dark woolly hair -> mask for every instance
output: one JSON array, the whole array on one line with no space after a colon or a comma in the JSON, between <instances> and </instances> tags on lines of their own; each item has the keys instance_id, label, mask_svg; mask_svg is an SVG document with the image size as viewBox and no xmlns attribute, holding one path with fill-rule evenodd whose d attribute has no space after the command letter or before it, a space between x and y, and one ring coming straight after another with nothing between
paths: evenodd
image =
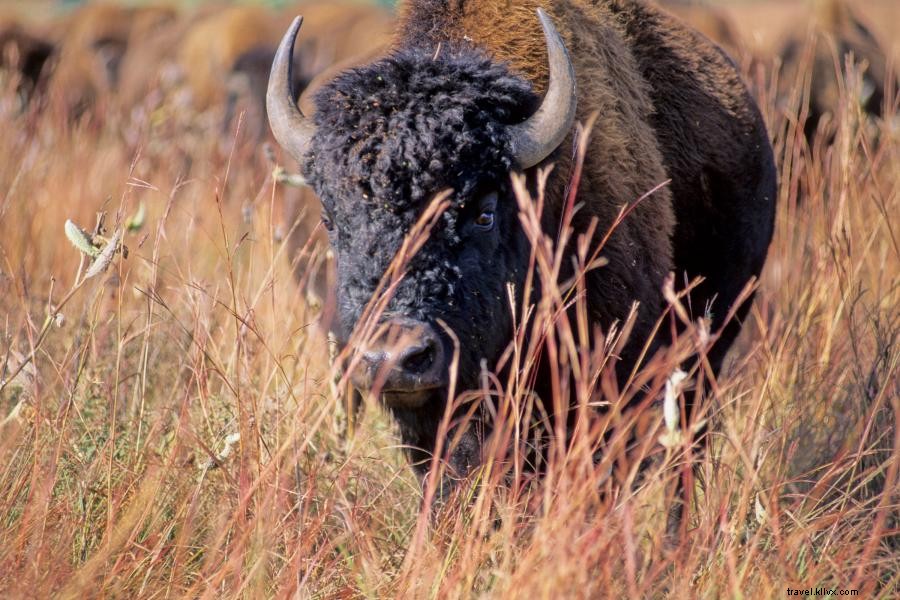
<instances>
[{"instance_id":1,"label":"dark woolly hair","mask_svg":"<svg viewBox=\"0 0 900 600\"><path fill-rule=\"evenodd\" d=\"M381 207L397 214L418 206L442 189L453 188L461 203L487 181L507 174L514 165L505 126L525 120L535 108L537 99L526 81L511 74L505 65L494 64L481 52L466 46L455 50L445 47L432 52L407 48L375 63L346 72L320 90L315 97L317 133L303 171L327 204L330 196L350 200L377 202Z\"/></svg>"}]
</instances>

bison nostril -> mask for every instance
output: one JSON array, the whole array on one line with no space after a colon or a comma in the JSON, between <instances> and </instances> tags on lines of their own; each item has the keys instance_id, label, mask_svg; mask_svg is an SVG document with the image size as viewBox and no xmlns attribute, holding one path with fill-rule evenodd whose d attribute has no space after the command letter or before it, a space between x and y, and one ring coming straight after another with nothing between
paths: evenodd
<instances>
[{"instance_id":1,"label":"bison nostril","mask_svg":"<svg viewBox=\"0 0 900 600\"><path fill-rule=\"evenodd\" d=\"M363 362L370 371L374 373L381 369L386 359L386 355L382 352L366 352L362 358Z\"/></svg>"},{"instance_id":2,"label":"bison nostril","mask_svg":"<svg viewBox=\"0 0 900 600\"><path fill-rule=\"evenodd\" d=\"M420 375L429 371L434 364L436 357L436 350L432 344L417 347L409 350L405 355L400 366L402 370L410 374L416 375Z\"/></svg>"}]
</instances>

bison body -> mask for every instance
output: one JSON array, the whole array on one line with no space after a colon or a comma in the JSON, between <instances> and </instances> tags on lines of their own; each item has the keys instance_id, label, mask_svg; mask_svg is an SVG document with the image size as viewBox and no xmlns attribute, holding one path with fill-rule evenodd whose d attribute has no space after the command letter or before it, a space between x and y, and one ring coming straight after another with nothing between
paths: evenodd
<instances>
[{"instance_id":1,"label":"bison body","mask_svg":"<svg viewBox=\"0 0 900 600\"><path fill-rule=\"evenodd\" d=\"M636 206L603 248L609 264L588 274L587 301L592 321L607 330L625 319L635 301L641 304L632 335L620 357L619 372L630 370L665 306L661 291L667 274L674 270L677 282L703 276L705 282L692 292L691 305L720 328L745 285L761 271L772 234L776 183L771 147L760 114L730 62L718 48L657 9L637 0L484 2L412 0L402 5L394 45L387 57L343 73L316 93L314 122L292 108L283 71L293 38L290 32L274 65L269 97L269 117L279 142L302 161L306 178L321 200L337 265L337 338L347 341L407 233L436 193L451 189L450 204L394 291L384 313L386 334L362 351L364 367L354 379L360 388L380 387L416 463L431 453L447 400L448 364L454 346L442 327L451 329L461 348L456 390L477 388L481 361L493 366L511 339L512 323L506 286L521 292L531 256L510 185L509 171L525 171L533 185L536 167L556 164L547 186L543 229L555 237L572 168L573 117L585 121L596 114L579 187L575 229L582 233L594 217L604 233L622 209L658 187ZM477 461L478 441L465 436L449 462L462 472ZM739 328L730 324L709 358L716 371ZM545 10L544 35L535 12ZM746 303L737 310L739 320L746 314Z\"/></svg>"}]
</instances>

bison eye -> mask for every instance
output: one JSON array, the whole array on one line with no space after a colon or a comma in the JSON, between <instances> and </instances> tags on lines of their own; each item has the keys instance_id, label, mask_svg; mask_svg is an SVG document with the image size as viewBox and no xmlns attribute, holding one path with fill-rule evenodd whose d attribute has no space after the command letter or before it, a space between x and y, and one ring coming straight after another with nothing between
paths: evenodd
<instances>
[{"instance_id":1,"label":"bison eye","mask_svg":"<svg viewBox=\"0 0 900 600\"><path fill-rule=\"evenodd\" d=\"M495 216L493 211L484 211L475 219L474 223L478 228L486 231L492 229L495 221Z\"/></svg>"},{"instance_id":2,"label":"bison eye","mask_svg":"<svg viewBox=\"0 0 900 600\"><path fill-rule=\"evenodd\" d=\"M476 229L483 231L488 231L494 228L495 221L495 212L497 205L498 194L495 192L490 192L482 197L479 202L478 216L474 219L473 223Z\"/></svg>"}]
</instances>

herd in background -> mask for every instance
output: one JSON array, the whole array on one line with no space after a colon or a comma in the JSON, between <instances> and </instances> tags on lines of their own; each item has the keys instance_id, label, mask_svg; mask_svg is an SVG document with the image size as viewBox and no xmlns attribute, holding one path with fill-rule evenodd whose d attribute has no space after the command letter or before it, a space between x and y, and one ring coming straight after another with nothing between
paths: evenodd
<instances>
[{"instance_id":1,"label":"herd in background","mask_svg":"<svg viewBox=\"0 0 900 600\"><path fill-rule=\"evenodd\" d=\"M859 101L863 113L881 118L885 99L896 103L898 87L897 69L900 56L900 40L879 36L872 24L874 19L885 18L882 34L892 36L900 13L887 2L853 2L849 0L804 0L800 2L762 1L723 6L688 0L663 0L663 5L723 48L741 67L750 80L751 88L774 86L779 109L806 117L802 129L808 142L812 142L821 124L824 130L819 138L829 141L833 138L833 128L828 122L839 106L842 89L846 84L848 61L861 73ZM797 88L809 90L802 95L797 94ZM860 10L865 5L869 15Z\"/></svg>"},{"instance_id":2,"label":"herd in background","mask_svg":"<svg viewBox=\"0 0 900 600\"><path fill-rule=\"evenodd\" d=\"M15 85L17 110L57 110L70 120L105 117L111 114L145 114L168 99L198 114L214 111L223 135L233 134L235 115L243 113L249 137L260 141L266 134L264 96L269 67L279 39L295 14L305 16L304 37L295 57L294 84L299 92L330 72L371 58L388 46L394 16L386 8L352 1L310 0L275 9L259 5L240 5L212 2L187 10L164 4L128 6L110 2L90 2L46 20L0 14L0 72L6 85ZM812 72L804 132L811 141L823 118L833 112L839 99L837 68L844 69L848 54L864 68L860 99L865 112L880 117L886 89L896 90L897 78L890 65L892 49L884 44L847 0L805 0L793 3L769 2L772 6L760 9L760 3L744 3L722 6L687 0L663 0L663 5L724 48L750 77L759 65L767 73L778 73L779 100L784 107L803 67Z\"/></svg>"},{"instance_id":3,"label":"herd in background","mask_svg":"<svg viewBox=\"0 0 900 600\"><path fill-rule=\"evenodd\" d=\"M29 15L0 15L0 111L37 125L49 122L55 127L91 127L102 126L152 163L154 156L169 161L184 176L197 174L192 165L237 150L254 161L272 161L259 150L269 131L264 108L269 72L277 45L293 18L300 13L305 16L304 35L293 60L293 86L298 95L316 79L357 63L387 47L395 20L392 12L376 5L345 0L307 0L276 9L264 6L211 2L181 9L165 4L128 6L121 3L94 1L44 19L29 19ZM312 301L324 299L328 276L323 253L300 252L312 237L316 248L324 246L325 236L318 232L320 205L307 187L288 187L283 191L276 234L286 241ZM287 160L286 170L297 171L297 165Z\"/></svg>"},{"instance_id":4,"label":"herd in background","mask_svg":"<svg viewBox=\"0 0 900 600\"><path fill-rule=\"evenodd\" d=\"M115 118L114 129L127 139L135 124L150 122L162 112L179 122L171 127L180 138L191 134L232 149L239 114L242 146L259 157L258 146L269 138L265 107L266 86L274 51L293 17L304 15L303 35L294 57L293 84L306 114L310 114L309 92L339 70L373 59L388 49L395 15L383 6L349 0L306 0L280 8L212 2L187 9L164 4L131 6L94 0L45 20L0 14L0 111L11 111L38 122L46 113L67 123L103 123ZM836 74L846 69L848 55L862 68L861 109L877 119L886 101L897 103L896 50L876 36L850 0L800 0L791 3L774 0L716 5L680 0L663 0L661 4L721 46L742 68L752 89L776 91L776 107L806 117L796 135L829 143L835 129L829 118L839 104L844 80ZM318 230L319 204L307 188L287 188L283 194L282 227L291 255L310 256L300 251L314 238L313 245L325 244L324 234ZM319 256L314 266L301 257L296 264L312 298L325 298L330 270ZM796 96L797 81L800 73L811 73L806 95ZM185 152L184 163L189 166L194 157ZM287 171L298 168L288 161ZM771 131L776 138L786 132ZM133 143L144 143L137 134Z\"/></svg>"},{"instance_id":5,"label":"herd in background","mask_svg":"<svg viewBox=\"0 0 900 600\"><path fill-rule=\"evenodd\" d=\"M68 121L105 119L113 115L147 114L168 100L198 115L214 111L221 120L221 130L230 136L237 113L244 113L247 130L260 139L266 131L264 113L265 87L275 48L294 15L306 15L305 39L295 58L294 83L300 91L327 68L367 53L388 41L393 16L381 7L350 2L314 1L293 4L278 10L259 5L238 5L219 2L204 3L193 9L179 9L166 4L129 6L111 2L89 2L42 22L0 13L0 69L6 87L15 86L17 110L61 112Z\"/></svg>"}]
</instances>

